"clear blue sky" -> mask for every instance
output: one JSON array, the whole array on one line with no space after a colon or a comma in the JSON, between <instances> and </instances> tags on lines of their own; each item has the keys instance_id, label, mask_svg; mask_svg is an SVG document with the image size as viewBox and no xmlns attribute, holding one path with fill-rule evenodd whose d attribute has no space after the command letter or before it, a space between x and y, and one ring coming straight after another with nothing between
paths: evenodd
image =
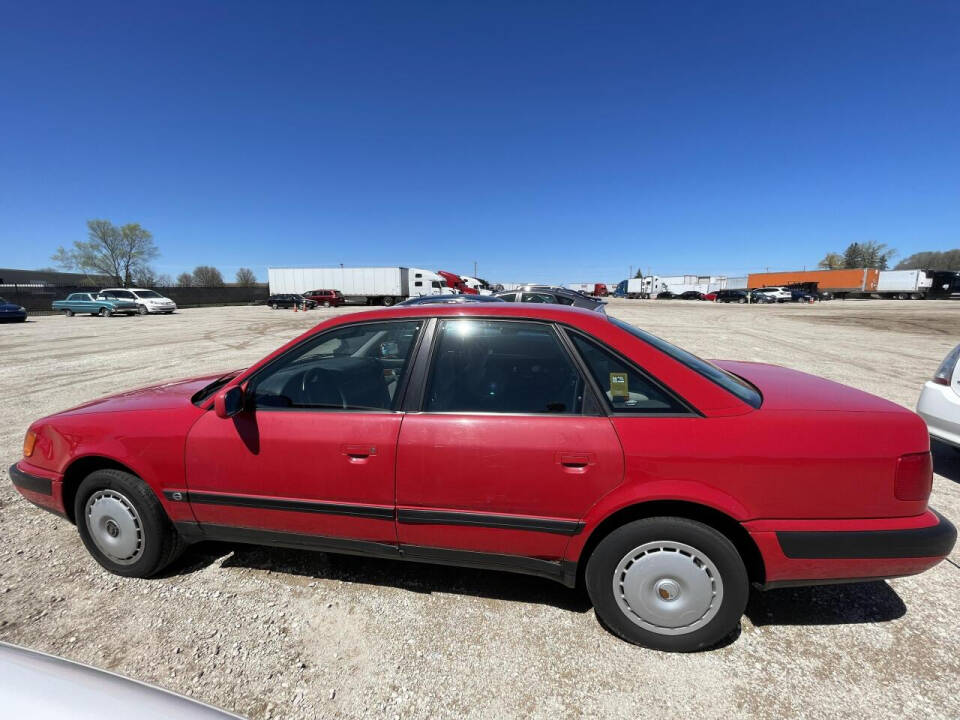
<instances>
[{"instance_id":1,"label":"clear blue sky","mask_svg":"<svg viewBox=\"0 0 960 720\"><path fill-rule=\"evenodd\" d=\"M0 23L0 267L45 267L56 246L84 238L87 218L140 223L152 231L162 252L156 268L172 275L198 264L214 264L230 274L247 265L265 279L267 265L407 264L472 273L473 260L490 280L617 281L639 263L661 274L807 267L854 240L876 239L908 253L960 246L960 4L953 2L630 2L626 3L486 2L48 3L6 2Z\"/></svg>"}]
</instances>

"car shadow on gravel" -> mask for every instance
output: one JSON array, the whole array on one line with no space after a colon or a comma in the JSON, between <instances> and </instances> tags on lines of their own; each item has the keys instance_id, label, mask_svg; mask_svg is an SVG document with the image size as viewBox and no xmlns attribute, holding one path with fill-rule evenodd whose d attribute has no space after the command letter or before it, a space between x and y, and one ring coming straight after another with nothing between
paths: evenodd
<instances>
[{"instance_id":1,"label":"car shadow on gravel","mask_svg":"<svg viewBox=\"0 0 960 720\"><path fill-rule=\"evenodd\" d=\"M193 573L209 566L224 558L220 564L223 568L244 568L269 571L293 584L305 586L312 580L329 580L378 586L387 586L418 593L438 592L545 605L583 614L593 608L584 590L568 588L548 579L504 572L329 553L216 542L204 542L190 547L166 574L177 575Z\"/></svg>"},{"instance_id":2,"label":"car shadow on gravel","mask_svg":"<svg viewBox=\"0 0 960 720\"><path fill-rule=\"evenodd\" d=\"M902 617L907 609L901 598L885 581L868 582L778 589L752 592L745 613L755 626L772 625L829 625L886 622Z\"/></svg>"},{"instance_id":3,"label":"car shadow on gravel","mask_svg":"<svg viewBox=\"0 0 960 720\"><path fill-rule=\"evenodd\" d=\"M960 451L953 447L931 437L931 450L934 468L934 472L956 483L960 483Z\"/></svg>"}]
</instances>

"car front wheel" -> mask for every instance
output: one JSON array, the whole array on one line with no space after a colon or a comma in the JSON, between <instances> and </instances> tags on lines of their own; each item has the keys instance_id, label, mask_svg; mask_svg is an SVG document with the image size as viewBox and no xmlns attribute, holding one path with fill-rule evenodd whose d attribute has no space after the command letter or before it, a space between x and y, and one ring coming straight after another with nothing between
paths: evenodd
<instances>
[{"instance_id":1,"label":"car front wheel","mask_svg":"<svg viewBox=\"0 0 960 720\"><path fill-rule=\"evenodd\" d=\"M69 309L65 309L64 311L64 315L68 317L72 317L74 316L74 312L73 311Z\"/></svg>"},{"instance_id":2,"label":"car front wheel","mask_svg":"<svg viewBox=\"0 0 960 720\"><path fill-rule=\"evenodd\" d=\"M102 469L92 473L81 482L75 499L74 508L78 531L85 546L97 562L112 573L122 576L144 578L158 573L178 556L184 546L154 493L135 475L116 469Z\"/></svg>"},{"instance_id":3,"label":"car front wheel","mask_svg":"<svg viewBox=\"0 0 960 720\"><path fill-rule=\"evenodd\" d=\"M148 309L145 305L140 305L138 309L138 313L141 315L147 315L148 313Z\"/></svg>"},{"instance_id":4,"label":"car front wheel","mask_svg":"<svg viewBox=\"0 0 960 720\"><path fill-rule=\"evenodd\" d=\"M664 651L689 652L708 648L727 638L738 628L749 594L748 576L742 559L732 542L716 530L702 523L680 517L660 517L635 521L614 530L599 543L589 558L585 575L587 589L600 622L618 636L632 643Z\"/></svg>"}]
</instances>

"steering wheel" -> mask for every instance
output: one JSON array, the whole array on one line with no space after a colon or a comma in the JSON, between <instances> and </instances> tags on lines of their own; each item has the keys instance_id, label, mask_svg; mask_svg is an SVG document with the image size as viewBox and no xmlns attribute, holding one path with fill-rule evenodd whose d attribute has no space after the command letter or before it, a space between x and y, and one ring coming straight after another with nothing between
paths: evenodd
<instances>
[{"instance_id":1,"label":"steering wheel","mask_svg":"<svg viewBox=\"0 0 960 720\"><path fill-rule=\"evenodd\" d=\"M318 404L330 405L327 398L321 398L319 404L315 396L315 391L320 387L334 388L339 396L341 407L345 409L349 405L342 389L338 384L330 382L329 377L323 377L319 368L314 368L304 373L301 383L301 388L302 396L308 404Z\"/></svg>"}]
</instances>

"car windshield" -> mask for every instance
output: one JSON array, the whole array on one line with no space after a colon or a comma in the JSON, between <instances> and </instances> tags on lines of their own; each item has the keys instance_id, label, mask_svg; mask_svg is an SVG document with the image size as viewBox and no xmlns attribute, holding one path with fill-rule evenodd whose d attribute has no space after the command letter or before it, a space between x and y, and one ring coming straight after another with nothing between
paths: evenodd
<instances>
[{"instance_id":1,"label":"car windshield","mask_svg":"<svg viewBox=\"0 0 960 720\"><path fill-rule=\"evenodd\" d=\"M9 304L9 300L8 302L5 298L4 299L1 295L0 298L0 304Z\"/></svg>"},{"instance_id":2,"label":"car windshield","mask_svg":"<svg viewBox=\"0 0 960 720\"><path fill-rule=\"evenodd\" d=\"M651 345L704 377L718 385L755 409L761 407L762 397L757 389L740 378L660 338L616 318L610 318L611 322L636 337Z\"/></svg>"},{"instance_id":3,"label":"car windshield","mask_svg":"<svg viewBox=\"0 0 960 720\"><path fill-rule=\"evenodd\" d=\"M154 291L150 290L140 290L133 293L138 297L143 298L148 298L152 299L161 298L162 296Z\"/></svg>"}]
</instances>

